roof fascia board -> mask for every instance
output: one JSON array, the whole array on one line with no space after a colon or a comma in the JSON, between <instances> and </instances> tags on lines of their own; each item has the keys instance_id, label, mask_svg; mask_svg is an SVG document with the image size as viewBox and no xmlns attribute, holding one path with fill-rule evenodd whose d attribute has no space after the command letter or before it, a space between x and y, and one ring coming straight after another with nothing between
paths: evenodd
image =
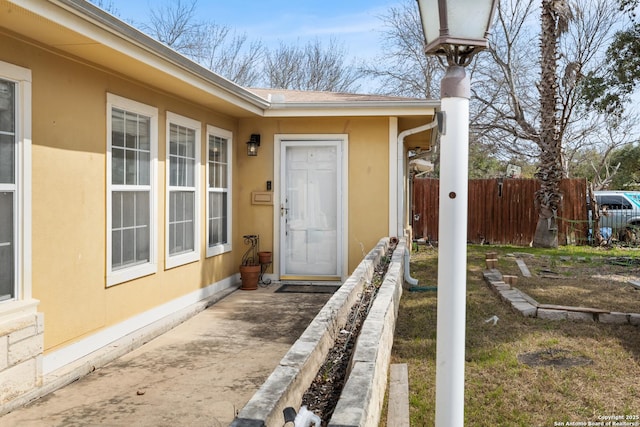
<instances>
[{"instance_id":1,"label":"roof fascia board","mask_svg":"<svg viewBox=\"0 0 640 427\"><path fill-rule=\"evenodd\" d=\"M183 81L212 95L260 116L269 105L267 101L230 81L197 64L161 43L100 9L87 1L79 0L8 0L13 3L60 25L78 32L102 44L166 73L179 77Z\"/></svg>"},{"instance_id":2,"label":"roof fascia board","mask_svg":"<svg viewBox=\"0 0 640 427\"><path fill-rule=\"evenodd\" d=\"M265 111L264 117L310 117L314 116L323 117L356 116L408 116L433 115L440 107L440 101L428 101L405 101L401 102L393 101L387 101L360 103L339 102L333 103L302 103L272 104L270 108Z\"/></svg>"}]
</instances>

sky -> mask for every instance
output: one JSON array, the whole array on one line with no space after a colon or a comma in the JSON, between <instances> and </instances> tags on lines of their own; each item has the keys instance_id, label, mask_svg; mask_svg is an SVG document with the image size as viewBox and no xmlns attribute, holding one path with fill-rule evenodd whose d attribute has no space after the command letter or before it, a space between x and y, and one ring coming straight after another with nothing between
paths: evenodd
<instances>
[{"instance_id":1,"label":"sky","mask_svg":"<svg viewBox=\"0 0 640 427\"><path fill-rule=\"evenodd\" d=\"M227 1L206 0L197 0L197 14L201 20L228 26L246 34L250 40L260 40L269 47L277 46L281 41L287 44L299 41L303 44L310 40L319 39L323 41L333 38L346 49L348 57L373 58L379 53L381 16L387 12L391 6L401 4L403 0L236 0ZM146 21L149 8L155 8L160 4L166 4L172 0L102 0L103 5L111 6L120 19L129 22L137 23ZM182 4L190 4L190 0L182 0Z\"/></svg>"}]
</instances>

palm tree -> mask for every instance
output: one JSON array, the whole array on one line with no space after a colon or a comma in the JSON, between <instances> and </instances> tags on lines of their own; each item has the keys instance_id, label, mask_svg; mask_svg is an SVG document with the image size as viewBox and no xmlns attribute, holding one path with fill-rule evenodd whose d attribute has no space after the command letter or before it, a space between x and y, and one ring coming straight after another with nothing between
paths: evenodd
<instances>
[{"instance_id":1,"label":"palm tree","mask_svg":"<svg viewBox=\"0 0 640 427\"><path fill-rule=\"evenodd\" d=\"M538 144L541 150L538 169L535 175L540 183L540 189L536 194L536 203L539 215L533 245L539 247L558 247L558 239L557 214L562 202L562 197L558 186L563 176L562 153L562 141L560 117L558 113L558 90L557 63L558 55L557 48L560 35L568 29L568 23L571 17L571 11L566 0L542 0L541 11L541 76L539 87L541 111L540 118L540 128Z\"/></svg>"}]
</instances>

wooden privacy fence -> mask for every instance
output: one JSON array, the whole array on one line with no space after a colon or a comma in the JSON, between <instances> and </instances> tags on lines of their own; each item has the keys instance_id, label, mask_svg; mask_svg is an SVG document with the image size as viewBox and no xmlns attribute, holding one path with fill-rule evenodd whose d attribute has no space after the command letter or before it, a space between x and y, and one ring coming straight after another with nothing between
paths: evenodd
<instances>
[{"instance_id":1,"label":"wooden privacy fence","mask_svg":"<svg viewBox=\"0 0 640 427\"><path fill-rule=\"evenodd\" d=\"M535 193L539 188L538 181L531 179L504 179L469 180L468 222L467 238L470 243L479 243L529 245L534 236L538 216L535 206ZM560 244L581 244L586 242L588 230L587 195L587 182L583 179L564 179L560 186L563 197L562 209L558 213L558 238ZM413 178L413 238L423 238L433 241L439 240L438 232L439 202L439 180L431 178Z\"/></svg>"}]
</instances>

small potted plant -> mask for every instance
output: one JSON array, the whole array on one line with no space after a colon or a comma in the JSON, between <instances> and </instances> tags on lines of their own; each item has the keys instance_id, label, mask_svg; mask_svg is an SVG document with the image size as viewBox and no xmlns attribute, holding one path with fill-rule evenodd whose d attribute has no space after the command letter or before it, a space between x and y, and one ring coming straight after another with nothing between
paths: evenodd
<instances>
[{"instance_id":1,"label":"small potted plant","mask_svg":"<svg viewBox=\"0 0 640 427\"><path fill-rule=\"evenodd\" d=\"M256 255L256 250L258 239L258 237L254 235L248 235L244 236L245 243L251 246L243 256L241 264L239 268L241 277L241 290L255 290L258 288L258 284L261 272L261 266Z\"/></svg>"}]
</instances>

